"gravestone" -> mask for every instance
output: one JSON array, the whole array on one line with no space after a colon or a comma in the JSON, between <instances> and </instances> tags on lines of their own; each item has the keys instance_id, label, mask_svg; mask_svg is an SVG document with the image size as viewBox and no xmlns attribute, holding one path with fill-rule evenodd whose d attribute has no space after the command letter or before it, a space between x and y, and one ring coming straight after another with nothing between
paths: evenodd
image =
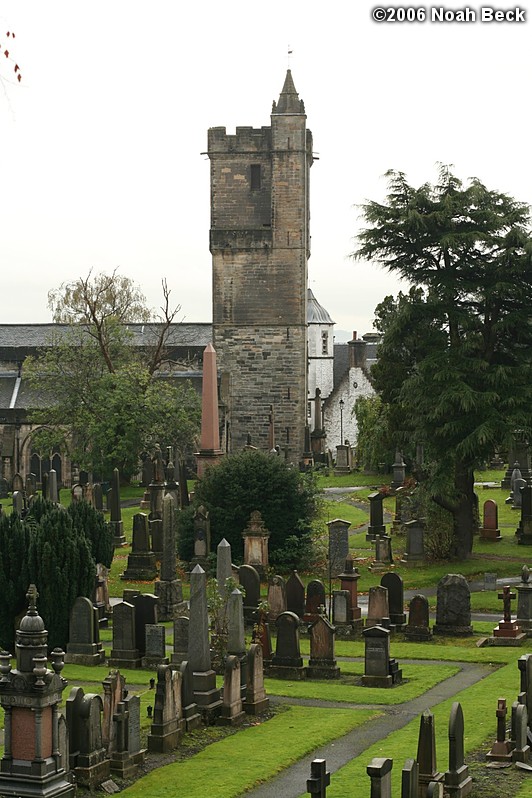
<instances>
[{"instance_id":1,"label":"gravestone","mask_svg":"<svg viewBox=\"0 0 532 798\"><path fill-rule=\"evenodd\" d=\"M164 465L160 446L157 443L154 448L154 452L151 459L152 463L153 477L152 481L149 486L150 490L150 512L149 516L150 520L158 520L162 519L162 506L165 484Z\"/></svg>"},{"instance_id":2,"label":"gravestone","mask_svg":"<svg viewBox=\"0 0 532 798\"><path fill-rule=\"evenodd\" d=\"M173 665L178 665L187 659L188 655L189 625L189 618L184 615L174 619L173 651L171 661Z\"/></svg>"},{"instance_id":3,"label":"gravestone","mask_svg":"<svg viewBox=\"0 0 532 798\"><path fill-rule=\"evenodd\" d=\"M110 757L111 771L118 773L122 779L131 779L136 775L145 758L145 749L140 749L140 698L136 695L128 695L116 705L113 721L116 728L115 747Z\"/></svg>"},{"instance_id":4,"label":"gravestone","mask_svg":"<svg viewBox=\"0 0 532 798\"><path fill-rule=\"evenodd\" d=\"M247 663L243 607L243 597L240 590L234 589L229 597L227 608L227 653L238 657L240 665L241 688L242 698L245 699L247 673L246 675Z\"/></svg>"},{"instance_id":5,"label":"gravestone","mask_svg":"<svg viewBox=\"0 0 532 798\"><path fill-rule=\"evenodd\" d=\"M489 499L484 502L483 509L483 523L479 530L479 532L481 539L489 541L500 541L502 538L500 530L498 527L498 505L494 500Z\"/></svg>"},{"instance_id":6,"label":"gravestone","mask_svg":"<svg viewBox=\"0 0 532 798\"><path fill-rule=\"evenodd\" d=\"M145 650L141 661L143 669L150 670L156 669L160 665L168 665L169 659L166 653L165 626L158 624L146 624L144 628L145 630Z\"/></svg>"},{"instance_id":7,"label":"gravestone","mask_svg":"<svg viewBox=\"0 0 532 798\"><path fill-rule=\"evenodd\" d=\"M183 597L181 580L177 579L177 528L176 503L169 493L163 497L162 512L162 543L163 549L162 553L160 579L155 582L155 594L158 599L158 617L160 621L174 620L186 607Z\"/></svg>"},{"instance_id":8,"label":"gravestone","mask_svg":"<svg viewBox=\"0 0 532 798\"><path fill-rule=\"evenodd\" d=\"M83 500L84 496L83 495L83 487L80 483L75 483L71 489L71 503L77 503Z\"/></svg>"},{"instance_id":9,"label":"gravestone","mask_svg":"<svg viewBox=\"0 0 532 798\"><path fill-rule=\"evenodd\" d=\"M326 798L326 789L330 784L330 772L326 770L326 759L314 759L311 763L311 775L309 779L307 779L307 792L314 798Z\"/></svg>"},{"instance_id":10,"label":"gravestone","mask_svg":"<svg viewBox=\"0 0 532 798\"><path fill-rule=\"evenodd\" d=\"M309 678L322 679L332 679L340 677L340 670L334 657L335 628L325 617L321 616L309 626L310 644L310 656L309 663L306 669L306 676Z\"/></svg>"},{"instance_id":11,"label":"gravestone","mask_svg":"<svg viewBox=\"0 0 532 798\"><path fill-rule=\"evenodd\" d=\"M522 505L522 500L523 490L527 483L523 478L518 478L513 481L512 492L512 501L511 508L517 510L521 509Z\"/></svg>"},{"instance_id":12,"label":"gravestone","mask_svg":"<svg viewBox=\"0 0 532 798\"><path fill-rule=\"evenodd\" d=\"M115 749L116 743L116 728L113 722L113 717L116 711L116 707L124 698L126 693L125 684L125 678L117 670L110 673L102 683L104 692L103 707L102 736L102 742L109 755Z\"/></svg>"},{"instance_id":13,"label":"gravestone","mask_svg":"<svg viewBox=\"0 0 532 798\"><path fill-rule=\"evenodd\" d=\"M519 545L532 545L532 484L527 483L521 490L521 495L522 499L521 506L521 517L518 528L516 532Z\"/></svg>"},{"instance_id":14,"label":"gravestone","mask_svg":"<svg viewBox=\"0 0 532 798\"><path fill-rule=\"evenodd\" d=\"M85 694L82 687L73 687L66 702L66 716L68 733L69 765L75 776L77 784L93 790L110 776L110 761L103 743L102 734L101 716L103 711L103 702L101 696L91 693Z\"/></svg>"},{"instance_id":15,"label":"gravestone","mask_svg":"<svg viewBox=\"0 0 532 798\"><path fill-rule=\"evenodd\" d=\"M405 497L408 496L408 490L404 487L400 486L395 489L395 506L394 519L392 523L392 533L399 534L403 531L403 522L409 519L403 518L404 504Z\"/></svg>"},{"instance_id":16,"label":"gravestone","mask_svg":"<svg viewBox=\"0 0 532 798\"><path fill-rule=\"evenodd\" d=\"M194 530L194 553L191 561L191 565L200 564L202 568L206 571L208 570L208 556L210 552L210 522L209 511L202 505L195 510L193 518Z\"/></svg>"},{"instance_id":17,"label":"gravestone","mask_svg":"<svg viewBox=\"0 0 532 798\"><path fill-rule=\"evenodd\" d=\"M363 630L365 646L365 658L364 673L362 677L362 685L372 687L383 687L385 688L393 686L393 677L390 671L390 631L380 626L373 626Z\"/></svg>"},{"instance_id":18,"label":"gravestone","mask_svg":"<svg viewBox=\"0 0 532 798\"><path fill-rule=\"evenodd\" d=\"M29 498L37 494L37 481L35 473L31 473L26 476L25 490L26 496Z\"/></svg>"},{"instance_id":19,"label":"gravestone","mask_svg":"<svg viewBox=\"0 0 532 798\"><path fill-rule=\"evenodd\" d=\"M243 565L238 568L238 578L244 594L244 616L247 623L251 623L255 616L260 599L260 578L258 573L253 566Z\"/></svg>"},{"instance_id":20,"label":"gravestone","mask_svg":"<svg viewBox=\"0 0 532 798\"><path fill-rule=\"evenodd\" d=\"M429 784L433 782L439 783L443 782L444 774L437 770L437 765L435 735L435 721L433 713L429 710L425 710L420 717L420 726L418 739L417 758L419 769L419 790L420 798L424 798L427 796Z\"/></svg>"},{"instance_id":21,"label":"gravestone","mask_svg":"<svg viewBox=\"0 0 532 798\"><path fill-rule=\"evenodd\" d=\"M144 513L136 513L133 517L132 550L128 556L127 567L120 577L122 580L139 581L153 581L158 574L155 555L150 548L150 540L148 524L148 516Z\"/></svg>"},{"instance_id":22,"label":"gravestone","mask_svg":"<svg viewBox=\"0 0 532 798\"><path fill-rule=\"evenodd\" d=\"M196 703L205 721L209 722L219 715L221 707L220 692L216 685L216 675L211 666L211 659L209 637L209 621L205 572L198 563L190 573L190 611L188 661L193 673L194 694Z\"/></svg>"},{"instance_id":23,"label":"gravestone","mask_svg":"<svg viewBox=\"0 0 532 798\"><path fill-rule=\"evenodd\" d=\"M182 673L166 664L162 664L157 667L157 681L152 724L148 736L148 751L156 753L167 753L176 748L184 732L185 726L182 710Z\"/></svg>"},{"instance_id":24,"label":"gravestone","mask_svg":"<svg viewBox=\"0 0 532 798\"><path fill-rule=\"evenodd\" d=\"M87 597L76 597L71 611L69 627L69 640L64 662L85 665L99 665L105 661L105 652L99 638L99 632L98 611Z\"/></svg>"},{"instance_id":25,"label":"gravestone","mask_svg":"<svg viewBox=\"0 0 532 798\"><path fill-rule=\"evenodd\" d=\"M110 512L110 519L109 524L113 533L113 543L115 548L119 548L128 545L124 534L123 523L121 515L120 484L120 478L119 471L116 467L113 471L111 479L111 488L108 495L110 502L109 506Z\"/></svg>"},{"instance_id":26,"label":"gravestone","mask_svg":"<svg viewBox=\"0 0 532 798\"><path fill-rule=\"evenodd\" d=\"M93 505L96 510L103 512L104 508L102 487L100 483L95 483L93 487Z\"/></svg>"},{"instance_id":27,"label":"gravestone","mask_svg":"<svg viewBox=\"0 0 532 798\"><path fill-rule=\"evenodd\" d=\"M141 593L134 589L125 589L123 592L123 599L135 607L135 626L136 644L142 657L145 652L146 635L145 628L147 624L157 624L159 619L158 616L158 597L153 594L145 593Z\"/></svg>"},{"instance_id":28,"label":"gravestone","mask_svg":"<svg viewBox=\"0 0 532 798\"><path fill-rule=\"evenodd\" d=\"M374 757L366 768L367 773L370 778L371 788L371 798L391 798L391 772L393 765L393 760L389 758Z\"/></svg>"},{"instance_id":29,"label":"gravestone","mask_svg":"<svg viewBox=\"0 0 532 798\"><path fill-rule=\"evenodd\" d=\"M516 703L515 710L515 714L513 719L514 733L513 738L515 746L512 751L512 761L517 762L528 763L530 759L530 746L528 740L528 717L526 705Z\"/></svg>"},{"instance_id":30,"label":"gravestone","mask_svg":"<svg viewBox=\"0 0 532 798\"><path fill-rule=\"evenodd\" d=\"M269 580L268 591L269 620L274 622L279 615L286 611L287 606L286 595L286 588L284 580L281 576L276 575Z\"/></svg>"},{"instance_id":31,"label":"gravestone","mask_svg":"<svg viewBox=\"0 0 532 798\"><path fill-rule=\"evenodd\" d=\"M305 610L305 614L303 620L308 623L314 622L321 614L321 608L326 607L326 601L325 588L323 584L320 580L315 579L310 581L307 586Z\"/></svg>"},{"instance_id":32,"label":"gravestone","mask_svg":"<svg viewBox=\"0 0 532 798\"><path fill-rule=\"evenodd\" d=\"M268 710L269 706L269 699L267 698L264 686L264 676L262 646L257 643L252 643L247 654L247 665L246 670L247 674L246 693L243 708L246 713L252 715L258 715Z\"/></svg>"},{"instance_id":33,"label":"gravestone","mask_svg":"<svg viewBox=\"0 0 532 798\"><path fill-rule=\"evenodd\" d=\"M409 564L423 562L425 557L424 548L424 539L425 529L424 522L420 519L413 519L404 523L406 534L406 550L403 555L402 562Z\"/></svg>"},{"instance_id":34,"label":"gravestone","mask_svg":"<svg viewBox=\"0 0 532 798\"><path fill-rule=\"evenodd\" d=\"M141 653L137 644L136 627L136 607L129 603L124 601L115 605L113 612L113 632L111 656L108 661L109 665L114 668L139 668L141 665Z\"/></svg>"},{"instance_id":35,"label":"gravestone","mask_svg":"<svg viewBox=\"0 0 532 798\"><path fill-rule=\"evenodd\" d=\"M224 537L217 546L217 558L216 575L218 591L222 597L225 597L226 580L233 578L231 546Z\"/></svg>"},{"instance_id":36,"label":"gravestone","mask_svg":"<svg viewBox=\"0 0 532 798\"><path fill-rule=\"evenodd\" d=\"M259 609L257 622L254 626L253 631L253 635L252 642L260 645L262 650L264 668L269 668L271 663L272 653L271 637L267 613Z\"/></svg>"},{"instance_id":37,"label":"gravestone","mask_svg":"<svg viewBox=\"0 0 532 798\"><path fill-rule=\"evenodd\" d=\"M404 590L402 577L396 573L389 572L383 575L381 579L381 586L387 588L388 592L388 598L390 625L397 630L402 629L406 623L406 615L404 612Z\"/></svg>"},{"instance_id":38,"label":"gravestone","mask_svg":"<svg viewBox=\"0 0 532 798\"><path fill-rule=\"evenodd\" d=\"M185 722L186 731L189 732L202 725L201 717L195 698L194 693L193 672L187 660L183 660L178 668L182 678L182 690L181 694L183 718Z\"/></svg>"},{"instance_id":39,"label":"gravestone","mask_svg":"<svg viewBox=\"0 0 532 798\"><path fill-rule=\"evenodd\" d=\"M335 578L340 574L343 569L346 559L349 553L349 537L348 533L350 522L342 519L337 518L331 521L327 522L328 532L328 551L329 571L331 576Z\"/></svg>"},{"instance_id":40,"label":"gravestone","mask_svg":"<svg viewBox=\"0 0 532 798\"><path fill-rule=\"evenodd\" d=\"M386 535L377 535L374 540L375 546L375 559L370 567L370 571L381 571L387 568L393 564L391 537Z\"/></svg>"},{"instance_id":41,"label":"gravestone","mask_svg":"<svg viewBox=\"0 0 532 798\"><path fill-rule=\"evenodd\" d=\"M280 614L276 619L277 635L276 651L272 658L272 664L269 671L271 676L280 678L302 679L306 676L300 651L299 630L300 620L294 613L286 611Z\"/></svg>"},{"instance_id":42,"label":"gravestone","mask_svg":"<svg viewBox=\"0 0 532 798\"><path fill-rule=\"evenodd\" d=\"M473 634L471 623L471 613L470 588L465 578L458 574L447 574L439 580L437 591L436 621L432 633L451 636L465 636Z\"/></svg>"},{"instance_id":43,"label":"gravestone","mask_svg":"<svg viewBox=\"0 0 532 798\"><path fill-rule=\"evenodd\" d=\"M180 496L179 485L176 480L174 463L169 460L166 470L166 483L164 493L165 496L170 495L174 502L176 508L181 509L180 504Z\"/></svg>"},{"instance_id":44,"label":"gravestone","mask_svg":"<svg viewBox=\"0 0 532 798\"><path fill-rule=\"evenodd\" d=\"M380 626L389 629L390 623L388 593L388 589L382 585L370 587L368 593L368 612L366 620L366 628L374 626Z\"/></svg>"},{"instance_id":45,"label":"gravestone","mask_svg":"<svg viewBox=\"0 0 532 798\"><path fill-rule=\"evenodd\" d=\"M403 631L408 641L413 642L426 642L431 639L432 633L430 629L429 612L429 603L427 598L423 595L417 594L410 600L408 622Z\"/></svg>"},{"instance_id":46,"label":"gravestone","mask_svg":"<svg viewBox=\"0 0 532 798\"><path fill-rule=\"evenodd\" d=\"M346 559L343 572L339 575L341 591L348 591L349 595L348 617L348 621L352 624L355 631L362 628L363 622L361 615L361 609L358 605L358 599L357 584L360 577L358 569L354 567L353 557L350 554Z\"/></svg>"},{"instance_id":47,"label":"gravestone","mask_svg":"<svg viewBox=\"0 0 532 798\"><path fill-rule=\"evenodd\" d=\"M473 782L464 758L464 721L462 709L460 702L454 702L451 709L448 732L449 744L449 767L444 776L444 787L450 798L464 798L472 792Z\"/></svg>"},{"instance_id":48,"label":"gravestone","mask_svg":"<svg viewBox=\"0 0 532 798\"><path fill-rule=\"evenodd\" d=\"M251 513L249 521L247 526L242 533L244 544L244 563L253 566L261 576L265 575L269 566L269 553L268 548L270 533L265 526L260 512L256 510Z\"/></svg>"},{"instance_id":49,"label":"gravestone","mask_svg":"<svg viewBox=\"0 0 532 798\"><path fill-rule=\"evenodd\" d=\"M301 618L303 617L305 610L305 587L296 570L294 570L287 580L286 585L286 606L287 610L293 612Z\"/></svg>"},{"instance_id":50,"label":"gravestone","mask_svg":"<svg viewBox=\"0 0 532 798\"><path fill-rule=\"evenodd\" d=\"M21 518L25 515L24 501L24 497L22 491L14 491L12 495L12 512L16 514Z\"/></svg>"},{"instance_id":51,"label":"gravestone","mask_svg":"<svg viewBox=\"0 0 532 798\"><path fill-rule=\"evenodd\" d=\"M217 725L237 725L243 722L245 714L242 708L241 678L240 667L240 657L229 654L226 658L225 663L221 713L216 720Z\"/></svg>"},{"instance_id":52,"label":"gravestone","mask_svg":"<svg viewBox=\"0 0 532 798\"><path fill-rule=\"evenodd\" d=\"M383 519L383 505L384 495L378 491L369 494L368 498L370 503L370 519L367 532L366 539L368 542L374 541L377 536L386 534L386 530Z\"/></svg>"},{"instance_id":53,"label":"gravestone","mask_svg":"<svg viewBox=\"0 0 532 798\"><path fill-rule=\"evenodd\" d=\"M350 595L348 590L334 590L332 598L333 600L333 611L332 616L335 627L352 626L348 619L350 612Z\"/></svg>"},{"instance_id":54,"label":"gravestone","mask_svg":"<svg viewBox=\"0 0 532 798\"><path fill-rule=\"evenodd\" d=\"M395 456L395 460L392 467L393 469L393 478L391 483L391 487L394 491L403 486L406 476L406 465L403 459L402 453L397 449Z\"/></svg>"},{"instance_id":55,"label":"gravestone","mask_svg":"<svg viewBox=\"0 0 532 798\"><path fill-rule=\"evenodd\" d=\"M516 585L518 597L517 608L517 623L519 627L528 637L532 636L532 585L530 582L530 571L528 566L524 565L521 572L521 582Z\"/></svg>"},{"instance_id":56,"label":"gravestone","mask_svg":"<svg viewBox=\"0 0 532 798\"><path fill-rule=\"evenodd\" d=\"M506 699L500 697L498 700L496 713L497 723L497 735L496 740L487 756L488 760L504 762L511 762L512 758L512 745L510 741L506 739L506 724L507 708Z\"/></svg>"},{"instance_id":57,"label":"gravestone","mask_svg":"<svg viewBox=\"0 0 532 798\"><path fill-rule=\"evenodd\" d=\"M161 561L163 554L163 532L162 509L160 518L152 518L148 517L149 528L151 541L151 548L155 555L157 561Z\"/></svg>"},{"instance_id":58,"label":"gravestone","mask_svg":"<svg viewBox=\"0 0 532 798\"><path fill-rule=\"evenodd\" d=\"M511 619L511 601L516 598L516 594L512 592L509 585L503 586L503 592L498 594L498 598L503 601L503 610L504 616L493 631L493 636L490 642L493 645L510 645L514 646L519 645L526 637L525 633L521 631L516 620Z\"/></svg>"},{"instance_id":59,"label":"gravestone","mask_svg":"<svg viewBox=\"0 0 532 798\"><path fill-rule=\"evenodd\" d=\"M401 779L401 798L418 798L419 767L417 761L414 759L407 759L402 770Z\"/></svg>"},{"instance_id":60,"label":"gravestone","mask_svg":"<svg viewBox=\"0 0 532 798\"><path fill-rule=\"evenodd\" d=\"M7 479L3 478L0 478L0 499L7 499L9 496L9 485Z\"/></svg>"}]
</instances>

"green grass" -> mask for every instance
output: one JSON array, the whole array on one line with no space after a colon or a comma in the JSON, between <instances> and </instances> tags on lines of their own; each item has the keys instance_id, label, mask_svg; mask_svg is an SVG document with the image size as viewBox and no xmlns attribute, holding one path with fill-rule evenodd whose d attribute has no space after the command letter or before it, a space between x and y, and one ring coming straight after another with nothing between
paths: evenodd
<instances>
[{"instance_id":1,"label":"green grass","mask_svg":"<svg viewBox=\"0 0 532 798\"><path fill-rule=\"evenodd\" d=\"M327 477L324 473L319 473L317 478L318 486L321 490L327 487L353 487L368 486L377 488L381 486L390 484L391 478L390 474L383 475L375 474L364 474L358 471L349 474L336 476L331 472Z\"/></svg>"},{"instance_id":2,"label":"green grass","mask_svg":"<svg viewBox=\"0 0 532 798\"><path fill-rule=\"evenodd\" d=\"M266 722L246 729L209 746L192 758L182 762L177 762L151 772L121 793L128 798L165 798L169 794L173 794L179 784L179 794L191 798L204 798L206 791L205 775L208 771L208 782L215 798L232 798L269 779L304 756L321 746L361 725L378 714L372 711L315 708L293 706Z\"/></svg>"}]
</instances>

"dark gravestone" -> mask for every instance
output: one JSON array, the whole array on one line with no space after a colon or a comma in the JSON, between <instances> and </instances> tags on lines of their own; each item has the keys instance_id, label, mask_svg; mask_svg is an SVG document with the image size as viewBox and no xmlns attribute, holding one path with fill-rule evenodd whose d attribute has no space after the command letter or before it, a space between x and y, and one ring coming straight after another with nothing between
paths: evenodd
<instances>
[{"instance_id":1,"label":"dark gravestone","mask_svg":"<svg viewBox=\"0 0 532 798\"><path fill-rule=\"evenodd\" d=\"M179 667L182 678L182 706L183 716L185 723L187 733L200 726L202 721L194 695L193 672L187 660L183 660Z\"/></svg>"},{"instance_id":2,"label":"dark gravestone","mask_svg":"<svg viewBox=\"0 0 532 798\"><path fill-rule=\"evenodd\" d=\"M249 565L241 565L238 570L238 574L239 582L243 590L244 596L244 617L247 622L251 622L253 619L260 601L260 578L258 573L254 567Z\"/></svg>"},{"instance_id":3,"label":"dark gravestone","mask_svg":"<svg viewBox=\"0 0 532 798\"><path fill-rule=\"evenodd\" d=\"M498 700L496 713L497 723L497 737L490 751L487 755L488 760L506 762L511 762L512 743L506 739L506 724L507 708L506 699L500 697Z\"/></svg>"},{"instance_id":4,"label":"dark gravestone","mask_svg":"<svg viewBox=\"0 0 532 798\"><path fill-rule=\"evenodd\" d=\"M311 580L307 586L306 600L304 620L310 623L316 620L321 613L320 608L324 608L326 604L325 589L323 583L319 580Z\"/></svg>"},{"instance_id":5,"label":"dark gravestone","mask_svg":"<svg viewBox=\"0 0 532 798\"><path fill-rule=\"evenodd\" d=\"M419 765L415 759L407 759L402 770L401 779L401 798L418 798Z\"/></svg>"},{"instance_id":6,"label":"dark gravestone","mask_svg":"<svg viewBox=\"0 0 532 798\"><path fill-rule=\"evenodd\" d=\"M516 533L518 537L518 544L523 545L532 545L532 484L526 484L521 490L521 518Z\"/></svg>"},{"instance_id":7,"label":"dark gravestone","mask_svg":"<svg viewBox=\"0 0 532 798\"><path fill-rule=\"evenodd\" d=\"M498 527L498 505L494 500L488 499L483 506L483 524L479 531L480 536L483 540L494 541L498 541L502 539L501 533Z\"/></svg>"},{"instance_id":8,"label":"dark gravestone","mask_svg":"<svg viewBox=\"0 0 532 798\"><path fill-rule=\"evenodd\" d=\"M517 611L517 622L521 630L529 636L532 636L532 585L530 582L530 572L528 567L524 564L521 574L521 582L515 586L518 594Z\"/></svg>"},{"instance_id":9,"label":"dark gravestone","mask_svg":"<svg viewBox=\"0 0 532 798\"><path fill-rule=\"evenodd\" d=\"M205 722L211 722L219 715L221 708L220 692L216 685L216 675L211 665L211 658L209 638L209 620L207 598L206 573L198 563L190 573L190 614L188 660L193 672L194 692L195 700Z\"/></svg>"},{"instance_id":10,"label":"dark gravestone","mask_svg":"<svg viewBox=\"0 0 532 798\"><path fill-rule=\"evenodd\" d=\"M464 758L464 719L461 704L458 702L454 702L451 709L448 734L449 740L449 769L446 771L444 779L445 790L451 798L464 798L472 791L473 783Z\"/></svg>"},{"instance_id":11,"label":"dark gravestone","mask_svg":"<svg viewBox=\"0 0 532 798\"><path fill-rule=\"evenodd\" d=\"M113 612L113 638L111 655L108 661L109 665L114 668L138 668L141 664L141 654L137 645L136 630L136 607L125 601L115 605Z\"/></svg>"},{"instance_id":12,"label":"dark gravestone","mask_svg":"<svg viewBox=\"0 0 532 798\"><path fill-rule=\"evenodd\" d=\"M433 628L434 634L454 636L467 636L473 633L471 622L470 588L465 578L458 574L447 574L439 581L437 591L437 601L436 622Z\"/></svg>"},{"instance_id":13,"label":"dark gravestone","mask_svg":"<svg viewBox=\"0 0 532 798\"><path fill-rule=\"evenodd\" d=\"M156 668L160 665L168 665L169 659L166 653L165 626L158 624L145 624L145 650L142 659L142 667L148 670L152 670Z\"/></svg>"},{"instance_id":14,"label":"dark gravestone","mask_svg":"<svg viewBox=\"0 0 532 798\"><path fill-rule=\"evenodd\" d=\"M184 616L174 619L173 651L171 661L173 665L178 665L187 659L188 655L189 625L189 618Z\"/></svg>"},{"instance_id":15,"label":"dark gravestone","mask_svg":"<svg viewBox=\"0 0 532 798\"><path fill-rule=\"evenodd\" d=\"M137 774L138 770L144 759L145 751L140 749L140 696L132 695L126 697L117 704L113 720L116 727L116 746L111 755L111 771L116 772L121 778L128 779L132 778Z\"/></svg>"},{"instance_id":16,"label":"dark gravestone","mask_svg":"<svg viewBox=\"0 0 532 798\"><path fill-rule=\"evenodd\" d=\"M103 703L100 696L92 693L85 694L83 688L75 687L71 691L66 703L66 714L69 742L69 766L75 775L77 784L93 790L110 776L110 764L102 736L101 715L103 711ZM65 769L69 770L66 762L64 763Z\"/></svg>"},{"instance_id":17,"label":"dark gravestone","mask_svg":"<svg viewBox=\"0 0 532 798\"><path fill-rule=\"evenodd\" d=\"M363 623L361 616L361 609L358 605L357 583L360 576L358 569L354 567L353 557L351 555L346 558L343 572L339 575L341 591L348 591L350 596L349 609L349 615L348 620L354 623L355 627L361 627Z\"/></svg>"},{"instance_id":18,"label":"dark gravestone","mask_svg":"<svg viewBox=\"0 0 532 798\"><path fill-rule=\"evenodd\" d=\"M200 564L207 571L207 562L210 551L210 521L209 512L204 506L200 506L194 513L194 555L190 564Z\"/></svg>"},{"instance_id":19,"label":"dark gravestone","mask_svg":"<svg viewBox=\"0 0 532 798\"><path fill-rule=\"evenodd\" d=\"M9 494L9 487L7 479L1 477L0 482L0 499L7 499Z\"/></svg>"},{"instance_id":20,"label":"dark gravestone","mask_svg":"<svg viewBox=\"0 0 532 798\"><path fill-rule=\"evenodd\" d=\"M425 529L424 522L419 519L413 519L404 523L404 527L406 531L406 549L401 561L409 564L423 561L425 556L424 551L424 541Z\"/></svg>"},{"instance_id":21,"label":"dark gravestone","mask_svg":"<svg viewBox=\"0 0 532 798\"><path fill-rule=\"evenodd\" d=\"M366 768L367 773L370 778L371 788L370 786L371 798L391 798L391 772L393 765L393 760L389 758L385 758L375 757Z\"/></svg>"},{"instance_id":22,"label":"dark gravestone","mask_svg":"<svg viewBox=\"0 0 532 798\"><path fill-rule=\"evenodd\" d=\"M293 613L287 611L280 614L276 619L277 635L276 651L272 658L272 664L269 674L275 677L302 679L305 675L300 649L299 634L299 626L300 622L298 616Z\"/></svg>"},{"instance_id":23,"label":"dark gravestone","mask_svg":"<svg viewBox=\"0 0 532 798\"><path fill-rule=\"evenodd\" d=\"M145 629L147 624L156 625L158 622L158 598L154 594L124 591L124 598L135 607L135 630L137 647L143 657L145 650L146 634Z\"/></svg>"},{"instance_id":24,"label":"dark gravestone","mask_svg":"<svg viewBox=\"0 0 532 798\"><path fill-rule=\"evenodd\" d=\"M286 602L287 610L293 612L301 618L303 617L305 610L305 588L303 583L297 572L294 570L287 580L286 585Z\"/></svg>"},{"instance_id":25,"label":"dark gravestone","mask_svg":"<svg viewBox=\"0 0 532 798\"><path fill-rule=\"evenodd\" d=\"M377 536L383 535L387 534L383 520L383 505L384 495L379 492L374 492L368 496L370 504L370 518L366 538L367 541L374 541Z\"/></svg>"},{"instance_id":26,"label":"dark gravestone","mask_svg":"<svg viewBox=\"0 0 532 798\"><path fill-rule=\"evenodd\" d=\"M406 624L406 615L404 612L404 590L402 577L399 574L390 572L383 575L381 579L381 586L386 587L388 591L389 617L391 626L400 629Z\"/></svg>"},{"instance_id":27,"label":"dark gravestone","mask_svg":"<svg viewBox=\"0 0 532 798\"><path fill-rule=\"evenodd\" d=\"M393 564L392 545L390 536L384 535L377 535L374 540L375 546L375 559L370 568L371 571L381 571Z\"/></svg>"},{"instance_id":28,"label":"dark gravestone","mask_svg":"<svg viewBox=\"0 0 532 798\"><path fill-rule=\"evenodd\" d=\"M71 611L69 630L69 641L64 662L86 665L99 665L105 661L105 652L99 638L99 630L98 611L87 597L77 597Z\"/></svg>"},{"instance_id":29,"label":"dark gravestone","mask_svg":"<svg viewBox=\"0 0 532 798\"><path fill-rule=\"evenodd\" d=\"M177 577L177 507L172 495L168 494L163 497L162 516L163 549L160 570L160 579L155 582L155 592L158 598L158 616L161 621L173 620L186 606L184 602L181 582Z\"/></svg>"},{"instance_id":30,"label":"dark gravestone","mask_svg":"<svg viewBox=\"0 0 532 798\"><path fill-rule=\"evenodd\" d=\"M150 548L150 539L147 514L141 513L136 513L133 518L132 550L128 557L127 568L121 576L122 580L143 581L153 581L157 575L157 566L154 552Z\"/></svg>"},{"instance_id":31,"label":"dark gravestone","mask_svg":"<svg viewBox=\"0 0 532 798\"><path fill-rule=\"evenodd\" d=\"M95 483L93 487L93 504L95 509L101 512L104 510L103 495L102 487L100 483Z\"/></svg>"},{"instance_id":32,"label":"dark gravestone","mask_svg":"<svg viewBox=\"0 0 532 798\"><path fill-rule=\"evenodd\" d=\"M149 518L149 526L152 550L157 560L161 560L163 555L163 523L162 518L157 518L153 519Z\"/></svg>"},{"instance_id":33,"label":"dark gravestone","mask_svg":"<svg viewBox=\"0 0 532 798\"><path fill-rule=\"evenodd\" d=\"M12 492L17 491L23 493L24 491L24 481L22 476L18 472L13 476L12 485Z\"/></svg>"},{"instance_id":34,"label":"dark gravestone","mask_svg":"<svg viewBox=\"0 0 532 798\"><path fill-rule=\"evenodd\" d=\"M308 678L325 679L339 678L340 674L340 670L334 657L335 628L325 617L321 616L309 626L310 644L310 655L309 664L305 671Z\"/></svg>"},{"instance_id":35,"label":"dark gravestone","mask_svg":"<svg viewBox=\"0 0 532 798\"><path fill-rule=\"evenodd\" d=\"M332 577L338 576L343 569L347 557L349 553L349 543L348 530L351 522L341 519L335 519L327 523L328 529L328 548L329 570Z\"/></svg>"},{"instance_id":36,"label":"dark gravestone","mask_svg":"<svg viewBox=\"0 0 532 798\"><path fill-rule=\"evenodd\" d=\"M365 646L365 661L364 674L362 677L362 684L365 686L378 687L392 687L392 677L389 672L389 661L390 645L389 640L390 634L389 630L379 626L373 626L363 630Z\"/></svg>"},{"instance_id":37,"label":"dark gravestone","mask_svg":"<svg viewBox=\"0 0 532 798\"><path fill-rule=\"evenodd\" d=\"M428 600L424 595L418 594L411 599L409 605L409 612L408 623L404 629L405 636L409 641L416 642L425 642L431 639L432 635L429 624L429 605Z\"/></svg>"},{"instance_id":38,"label":"dark gravestone","mask_svg":"<svg viewBox=\"0 0 532 798\"><path fill-rule=\"evenodd\" d=\"M420 725L418 741L417 758L419 769L419 788L421 798L427 794L427 789L430 782L443 782L443 774L437 770L434 716L430 710L425 710L420 717Z\"/></svg>"},{"instance_id":39,"label":"dark gravestone","mask_svg":"<svg viewBox=\"0 0 532 798\"><path fill-rule=\"evenodd\" d=\"M314 759L311 763L311 775L307 782L307 792L314 798L326 798L326 789L330 784L330 773L326 769L326 759Z\"/></svg>"}]
</instances>

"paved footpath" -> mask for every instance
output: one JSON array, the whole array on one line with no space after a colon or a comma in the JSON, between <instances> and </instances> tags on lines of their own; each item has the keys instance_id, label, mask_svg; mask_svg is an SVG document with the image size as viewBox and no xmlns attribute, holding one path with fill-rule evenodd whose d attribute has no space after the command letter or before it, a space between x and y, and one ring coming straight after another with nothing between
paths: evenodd
<instances>
[{"instance_id":1,"label":"paved footpath","mask_svg":"<svg viewBox=\"0 0 532 798\"><path fill-rule=\"evenodd\" d=\"M371 746L391 733L403 727L426 709L436 705L472 685L493 672L493 668L487 665L464 663L453 663L461 666L460 672L439 684L419 697L399 705L389 706L363 705L357 704L355 708L377 708L386 714L315 750L265 784L244 794L246 798L297 798L305 793L307 779L310 775L310 764L313 758L326 758L327 768L332 774ZM349 708L350 704L303 699L286 699L286 703L317 706ZM437 663L430 661L432 665Z\"/></svg>"}]
</instances>

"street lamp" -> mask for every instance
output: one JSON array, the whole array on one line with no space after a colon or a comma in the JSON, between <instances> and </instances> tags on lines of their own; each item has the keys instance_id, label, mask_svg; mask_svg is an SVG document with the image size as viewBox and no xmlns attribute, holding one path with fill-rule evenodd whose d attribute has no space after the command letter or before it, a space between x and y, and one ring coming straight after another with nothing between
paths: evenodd
<instances>
[{"instance_id":1,"label":"street lamp","mask_svg":"<svg viewBox=\"0 0 532 798\"><path fill-rule=\"evenodd\" d=\"M343 412L344 404L345 404L343 399L342 398L339 402L340 410L340 428L341 446L343 443Z\"/></svg>"}]
</instances>

